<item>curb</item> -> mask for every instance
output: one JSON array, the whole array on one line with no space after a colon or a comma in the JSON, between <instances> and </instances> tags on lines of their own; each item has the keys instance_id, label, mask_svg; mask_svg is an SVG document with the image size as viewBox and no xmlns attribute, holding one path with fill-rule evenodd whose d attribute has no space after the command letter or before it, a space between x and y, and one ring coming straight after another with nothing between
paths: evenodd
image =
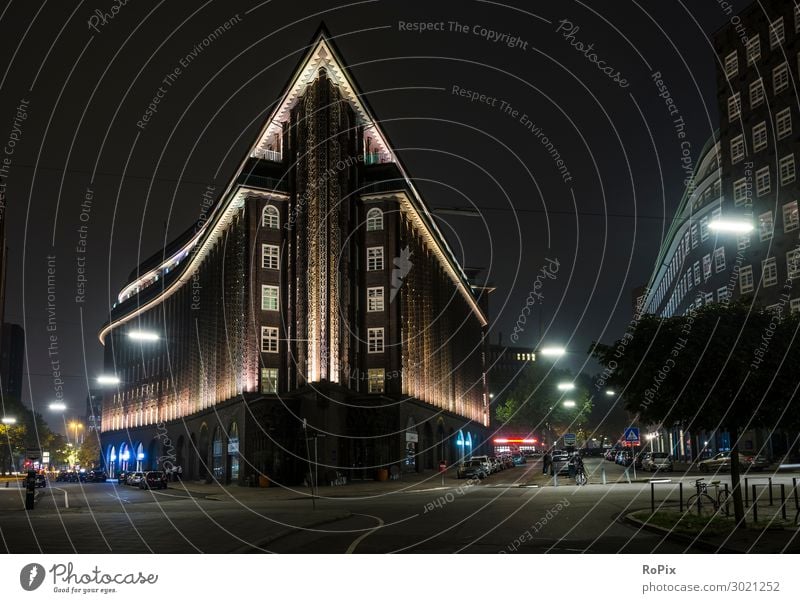
<instances>
[{"instance_id":1,"label":"curb","mask_svg":"<svg viewBox=\"0 0 800 603\"><path fill-rule=\"evenodd\" d=\"M289 528L281 531L255 544L243 546L227 554L257 554L264 553L264 551L253 550L259 548L263 548L276 541L296 533L312 528L347 519L353 516L351 512L345 512L330 518L313 522L307 525L300 527Z\"/></svg>"},{"instance_id":2,"label":"curb","mask_svg":"<svg viewBox=\"0 0 800 603\"><path fill-rule=\"evenodd\" d=\"M686 544L711 552L729 554L743 554L743 552L732 548L717 545L707 541L692 538L649 523L633 517L633 513L647 509L640 509L623 516L618 516L618 521L631 524L637 527L663 536L668 540L682 544Z\"/></svg>"}]
</instances>

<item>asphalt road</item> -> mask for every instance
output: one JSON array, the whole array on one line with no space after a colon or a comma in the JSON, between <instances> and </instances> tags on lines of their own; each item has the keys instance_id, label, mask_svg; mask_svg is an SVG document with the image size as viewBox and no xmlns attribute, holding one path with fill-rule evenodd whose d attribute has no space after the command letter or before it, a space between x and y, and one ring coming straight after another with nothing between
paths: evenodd
<instances>
[{"instance_id":1,"label":"asphalt road","mask_svg":"<svg viewBox=\"0 0 800 603\"><path fill-rule=\"evenodd\" d=\"M563 477L555 488L550 477L542 474L540 462L497 473L480 484L450 480L445 488L432 481L407 487L404 491L362 492L346 487L324 489L314 511L309 497L284 493L281 499L257 489L232 489L233 495L208 498L208 491L191 484L179 484L162 491L146 491L109 482L102 484L55 484L39 491L35 512L21 511L20 491L0 489L0 548L8 552L93 553L125 552L138 553L213 552L350 553L422 552L441 553L668 553L701 552L693 547L664 540L660 535L643 531L621 519L629 512L650 507L650 484L639 482L629 484L621 467L597 460L589 460L586 467L594 482L579 488ZM667 497L676 489L676 484L659 484L659 497ZM601 470L605 469L607 485L601 485ZM65 509L64 492L68 493L69 509ZM683 483L688 484L694 477L686 476Z\"/></svg>"}]
</instances>

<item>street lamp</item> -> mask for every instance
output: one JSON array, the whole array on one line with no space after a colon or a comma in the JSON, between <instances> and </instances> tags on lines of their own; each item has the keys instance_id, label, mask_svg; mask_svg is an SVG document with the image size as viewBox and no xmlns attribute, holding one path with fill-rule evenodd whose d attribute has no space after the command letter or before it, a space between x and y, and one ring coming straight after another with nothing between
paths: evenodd
<instances>
[{"instance_id":1,"label":"street lamp","mask_svg":"<svg viewBox=\"0 0 800 603\"><path fill-rule=\"evenodd\" d=\"M539 350L540 354L546 357L559 357L564 355L567 351L562 347L546 347Z\"/></svg>"},{"instance_id":2,"label":"street lamp","mask_svg":"<svg viewBox=\"0 0 800 603\"><path fill-rule=\"evenodd\" d=\"M96 378L97 383L101 385L116 385L120 384L120 379L115 375L101 375Z\"/></svg>"},{"instance_id":3,"label":"street lamp","mask_svg":"<svg viewBox=\"0 0 800 603\"><path fill-rule=\"evenodd\" d=\"M69 423L69 427L73 429L74 431L74 436L75 434L74 440L77 447L78 444L78 429L82 430L84 426L80 423L76 421L73 421Z\"/></svg>"},{"instance_id":4,"label":"street lamp","mask_svg":"<svg viewBox=\"0 0 800 603\"><path fill-rule=\"evenodd\" d=\"M66 404L62 402L55 402L50 404L49 404L48 408L52 411L61 412L65 411L67 408Z\"/></svg>"},{"instance_id":5,"label":"street lamp","mask_svg":"<svg viewBox=\"0 0 800 603\"><path fill-rule=\"evenodd\" d=\"M576 406L576 402L572 400L566 400L563 402L563 406L566 408L573 408Z\"/></svg>"},{"instance_id":6,"label":"street lamp","mask_svg":"<svg viewBox=\"0 0 800 603\"><path fill-rule=\"evenodd\" d=\"M713 220L708 224L710 229L720 232L727 232L743 234L751 232L754 228L754 225L750 222L744 220L724 219L716 219L718 220Z\"/></svg>"},{"instance_id":7,"label":"street lamp","mask_svg":"<svg viewBox=\"0 0 800 603\"><path fill-rule=\"evenodd\" d=\"M1 422L6 425L13 425L17 423L17 419L14 417L2 417Z\"/></svg>"},{"instance_id":8,"label":"street lamp","mask_svg":"<svg viewBox=\"0 0 800 603\"><path fill-rule=\"evenodd\" d=\"M159 334L152 331L140 330L132 330L127 333L129 339L136 341L144 341L151 342L158 341L160 338Z\"/></svg>"},{"instance_id":9,"label":"street lamp","mask_svg":"<svg viewBox=\"0 0 800 603\"><path fill-rule=\"evenodd\" d=\"M608 396L614 396L615 394L616 393L612 390L606 390L605 394Z\"/></svg>"},{"instance_id":10,"label":"street lamp","mask_svg":"<svg viewBox=\"0 0 800 603\"><path fill-rule=\"evenodd\" d=\"M575 385L572 383L560 383L557 385L557 389L563 391L570 391L575 389Z\"/></svg>"}]
</instances>

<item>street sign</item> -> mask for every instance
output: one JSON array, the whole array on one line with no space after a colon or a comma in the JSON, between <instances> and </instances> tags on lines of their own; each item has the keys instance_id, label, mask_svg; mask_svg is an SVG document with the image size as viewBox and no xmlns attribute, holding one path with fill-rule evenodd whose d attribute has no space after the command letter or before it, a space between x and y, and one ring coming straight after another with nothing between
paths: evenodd
<instances>
[{"instance_id":1,"label":"street sign","mask_svg":"<svg viewBox=\"0 0 800 603\"><path fill-rule=\"evenodd\" d=\"M37 460L41 458L42 451L38 448L28 448L26 451L26 458L30 460Z\"/></svg>"},{"instance_id":2,"label":"street sign","mask_svg":"<svg viewBox=\"0 0 800 603\"><path fill-rule=\"evenodd\" d=\"M634 444L638 444L639 440L639 429L632 427L627 427L624 433L623 440L628 443Z\"/></svg>"},{"instance_id":3,"label":"street sign","mask_svg":"<svg viewBox=\"0 0 800 603\"><path fill-rule=\"evenodd\" d=\"M563 437L565 447L566 446L575 446L576 442L576 434L572 433L566 433Z\"/></svg>"}]
</instances>

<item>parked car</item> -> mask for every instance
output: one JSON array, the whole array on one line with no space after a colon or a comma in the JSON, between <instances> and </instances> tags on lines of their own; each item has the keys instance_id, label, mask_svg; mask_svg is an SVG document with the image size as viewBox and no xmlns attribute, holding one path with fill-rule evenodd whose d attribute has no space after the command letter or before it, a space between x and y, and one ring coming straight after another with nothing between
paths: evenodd
<instances>
[{"instance_id":1,"label":"parked car","mask_svg":"<svg viewBox=\"0 0 800 603\"><path fill-rule=\"evenodd\" d=\"M492 473L496 473L503 470L504 467L499 458L495 457L489 457L489 461L492 466Z\"/></svg>"},{"instance_id":2,"label":"parked car","mask_svg":"<svg viewBox=\"0 0 800 603\"><path fill-rule=\"evenodd\" d=\"M743 464L746 470L761 471L768 468L770 464L769 460L765 457L760 455L752 456L746 456L742 457L740 454L740 461L743 461Z\"/></svg>"},{"instance_id":3,"label":"parked car","mask_svg":"<svg viewBox=\"0 0 800 603\"><path fill-rule=\"evenodd\" d=\"M725 471L730 469L731 461L731 453L729 451L718 453L709 459L698 462L699 469L704 472L717 471ZM760 471L767 468L770 464L767 458L761 455L753 456L748 456L740 454L739 461L741 470L746 471L752 470L756 471Z\"/></svg>"},{"instance_id":4,"label":"parked car","mask_svg":"<svg viewBox=\"0 0 800 603\"><path fill-rule=\"evenodd\" d=\"M35 487L40 488L46 487L47 485L47 480L45 475L41 473L37 473L35 477Z\"/></svg>"},{"instance_id":5,"label":"parked car","mask_svg":"<svg viewBox=\"0 0 800 603\"><path fill-rule=\"evenodd\" d=\"M485 462L477 459L474 459L467 461L460 466L457 472L458 478L472 478L483 479L487 477L488 473L485 464Z\"/></svg>"},{"instance_id":6,"label":"parked car","mask_svg":"<svg viewBox=\"0 0 800 603\"><path fill-rule=\"evenodd\" d=\"M105 482L108 480L108 476L105 471L99 470L93 470L88 473L87 478L87 482Z\"/></svg>"},{"instance_id":7,"label":"parked car","mask_svg":"<svg viewBox=\"0 0 800 603\"><path fill-rule=\"evenodd\" d=\"M566 451L557 449L552 451L552 462L564 462L568 461L569 457L569 453Z\"/></svg>"},{"instance_id":8,"label":"parked car","mask_svg":"<svg viewBox=\"0 0 800 603\"><path fill-rule=\"evenodd\" d=\"M488 456L484 455L479 455L475 456L471 456L470 460L477 460L483 463L484 468L487 476L492 473L492 465L490 460Z\"/></svg>"},{"instance_id":9,"label":"parked car","mask_svg":"<svg viewBox=\"0 0 800 603\"><path fill-rule=\"evenodd\" d=\"M140 482L144 477L144 472L132 472L134 473L129 473L126 479L126 484L132 486L138 486Z\"/></svg>"},{"instance_id":10,"label":"parked car","mask_svg":"<svg viewBox=\"0 0 800 603\"><path fill-rule=\"evenodd\" d=\"M142 489L163 489L167 488L167 484L166 475L161 471L150 471L145 473L144 477L139 482L139 487Z\"/></svg>"},{"instance_id":11,"label":"parked car","mask_svg":"<svg viewBox=\"0 0 800 603\"><path fill-rule=\"evenodd\" d=\"M649 471L664 471L669 472L673 471L673 463L670 455L665 452L649 452L644 455L642 462L642 469Z\"/></svg>"},{"instance_id":12,"label":"parked car","mask_svg":"<svg viewBox=\"0 0 800 603\"><path fill-rule=\"evenodd\" d=\"M121 485L126 484L127 480L127 478L131 472L125 471L121 471L117 474L118 482Z\"/></svg>"}]
</instances>

